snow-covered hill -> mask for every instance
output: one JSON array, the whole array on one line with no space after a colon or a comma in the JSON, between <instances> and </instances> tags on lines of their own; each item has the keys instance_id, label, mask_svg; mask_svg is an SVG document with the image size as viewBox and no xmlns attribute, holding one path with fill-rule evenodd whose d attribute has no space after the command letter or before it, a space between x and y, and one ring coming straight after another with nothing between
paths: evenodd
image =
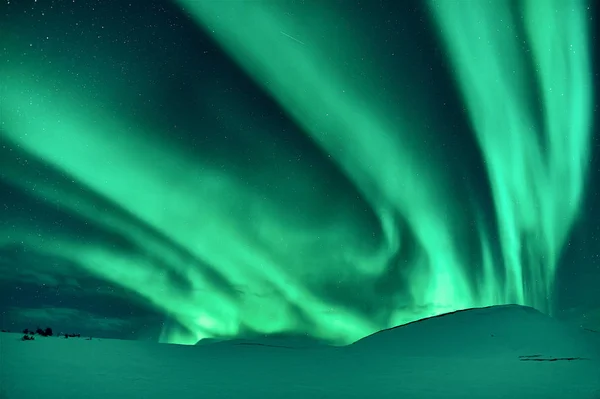
<instances>
[{"instance_id":1,"label":"snow-covered hill","mask_svg":"<svg viewBox=\"0 0 600 399\"><path fill-rule=\"evenodd\" d=\"M530 308L515 306L499 306L463 311L427 319L374 334L346 347L288 344L281 339L223 342L193 346L167 345L136 341L70 339L37 337L35 341L23 342L20 334L0 333L0 399L161 398L401 398L489 398L600 399L600 334L565 325Z\"/></svg>"},{"instance_id":2,"label":"snow-covered hill","mask_svg":"<svg viewBox=\"0 0 600 399\"><path fill-rule=\"evenodd\" d=\"M566 357L587 357L595 345L595 336L593 332L581 329L573 325L565 324L530 307L510 305L464 310L429 318L379 332L364 338L353 344L353 348L374 351L381 349L388 353L404 356L442 356L465 357L514 356L538 354L543 356Z\"/></svg>"}]
</instances>

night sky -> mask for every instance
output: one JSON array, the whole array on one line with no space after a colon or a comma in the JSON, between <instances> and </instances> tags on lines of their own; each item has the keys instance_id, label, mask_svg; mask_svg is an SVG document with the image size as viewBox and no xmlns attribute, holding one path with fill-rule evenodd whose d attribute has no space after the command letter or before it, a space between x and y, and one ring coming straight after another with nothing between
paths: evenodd
<instances>
[{"instance_id":1,"label":"night sky","mask_svg":"<svg viewBox=\"0 0 600 399\"><path fill-rule=\"evenodd\" d=\"M600 155L598 123L598 55L596 7L577 0L481 1L432 0L428 1L243 1L1 0L0 9L0 310L3 330L52 326L53 330L97 336L192 344L203 338L246 337L264 334L302 335L339 344L348 343L377 330L457 309L508 303L525 304L592 329L600 329Z\"/></svg>"}]
</instances>

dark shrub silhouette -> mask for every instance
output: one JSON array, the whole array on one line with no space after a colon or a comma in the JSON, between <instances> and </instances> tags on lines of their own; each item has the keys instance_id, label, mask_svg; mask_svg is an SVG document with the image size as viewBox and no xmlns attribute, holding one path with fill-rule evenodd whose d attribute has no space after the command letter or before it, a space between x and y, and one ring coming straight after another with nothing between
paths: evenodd
<instances>
[{"instance_id":1,"label":"dark shrub silhouette","mask_svg":"<svg viewBox=\"0 0 600 399\"><path fill-rule=\"evenodd\" d=\"M34 336L30 336L26 334L22 337L22 339L20 340L24 341L28 341L35 340L35 337Z\"/></svg>"},{"instance_id":2,"label":"dark shrub silhouette","mask_svg":"<svg viewBox=\"0 0 600 399\"><path fill-rule=\"evenodd\" d=\"M71 334L67 333L64 333L65 338L70 337L78 337L82 336L80 334L70 333Z\"/></svg>"},{"instance_id":3,"label":"dark shrub silhouette","mask_svg":"<svg viewBox=\"0 0 600 399\"><path fill-rule=\"evenodd\" d=\"M48 327L44 330L38 327L35 332L35 334L45 337L52 336L53 334L52 328ZM27 329L25 330L24 331L25 334L27 330L29 333L30 334L34 334L34 332Z\"/></svg>"},{"instance_id":4,"label":"dark shrub silhouette","mask_svg":"<svg viewBox=\"0 0 600 399\"><path fill-rule=\"evenodd\" d=\"M29 330L27 328L23 330L23 334L29 334Z\"/></svg>"}]
</instances>

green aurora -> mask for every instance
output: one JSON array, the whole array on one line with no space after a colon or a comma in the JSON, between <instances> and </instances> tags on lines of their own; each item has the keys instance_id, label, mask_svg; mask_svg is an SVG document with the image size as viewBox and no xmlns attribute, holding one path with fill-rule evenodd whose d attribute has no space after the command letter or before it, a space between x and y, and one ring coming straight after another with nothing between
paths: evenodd
<instances>
[{"instance_id":1,"label":"green aurora","mask_svg":"<svg viewBox=\"0 0 600 399\"><path fill-rule=\"evenodd\" d=\"M255 110L246 98L221 97L209 99L241 122L206 125L213 135L231 131L243 145L248 161L229 161L209 145L193 151L166 130L120 110L118 95L92 92L60 71L71 61L57 58L50 68L41 55L1 64L1 179L54 207L67 210L97 228L100 233L77 239L57 228L38 235L26 218L17 219L0 237L0 246L21 244L40 254L67 259L100 278L131 291L172 320L162 329L162 342L192 344L206 337L233 337L247 330L263 334L292 332L344 344L383 328L458 309L506 303L528 304L549 313L559 257L582 204L591 137L592 93L587 2L564 0L468 2L446 0L428 1L429 24L442 45L483 158L494 205L494 223L488 223L481 208L445 163L447 155L430 143L449 129L439 119L427 93L420 93L411 68L390 70L364 38L370 21L360 19L336 2L207 1L177 0L178 4L283 111L321 152L317 159L288 162L295 152L279 137L268 133L268 123L248 130L255 122L244 117ZM352 300L341 301L329 292L340 285L356 291ZM374 288L384 277L396 279L399 289L386 291L386 296ZM17 55L19 38L0 37L0 44ZM414 90L386 90L394 82L410 82ZM209 101L199 88L197 105ZM221 137L218 146L227 149L226 138Z\"/></svg>"}]
</instances>

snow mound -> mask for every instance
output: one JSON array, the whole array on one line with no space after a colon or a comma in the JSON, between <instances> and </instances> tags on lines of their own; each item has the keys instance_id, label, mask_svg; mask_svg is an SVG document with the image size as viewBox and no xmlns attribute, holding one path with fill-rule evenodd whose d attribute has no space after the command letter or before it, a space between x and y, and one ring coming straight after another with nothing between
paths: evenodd
<instances>
[{"instance_id":1,"label":"snow mound","mask_svg":"<svg viewBox=\"0 0 600 399\"><path fill-rule=\"evenodd\" d=\"M518 398L561 399L600 399L600 362L594 342L600 342L600 334L586 334L581 330L567 326L530 308L502 306L453 313L420 321L374 334L346 347L299 347L297 341L281 338L251 342L241 340L192 346L171 345L137 341L74 338L36 337L35 341L21 341L21 334L0 333L0 399L102 399L158 398L198 399L278 398L295 399L315 398L328 399L348 398L457 399L467 397L482 399Z\"/></svg>"},{"instance_id":2,"label":"snow mound","mask_svg":"<svg viewBox=\"0 0 600 399\"><path fill-rule=\"evenodd\" d=\"M260 337L224 340L214 339L204 339L199 341L196 345L203 346L209 345L216 346L253 346L276 347L292 349L301 349L320 348L328 345L321 341L304 336L260 336Z\"/></svg>"},{"instance_id":3,"label":"snow mound","mask_svg":"<svg viewBox=\"0 0 600 399\"><path fill-rule=\"evenodd\" d=\"M593 333L565 324L530 307L515 305L504 305L481 308L468 309L429 318L381 331L364 338L351 345L354 350L373 350L384 349L386 353L396 356L437 356L484 357L504 355L509 356L531 356L560 358L597 357L599 353L597 340L600 340L600 333L594 338Z\"/></svg>"}]
</instances>

